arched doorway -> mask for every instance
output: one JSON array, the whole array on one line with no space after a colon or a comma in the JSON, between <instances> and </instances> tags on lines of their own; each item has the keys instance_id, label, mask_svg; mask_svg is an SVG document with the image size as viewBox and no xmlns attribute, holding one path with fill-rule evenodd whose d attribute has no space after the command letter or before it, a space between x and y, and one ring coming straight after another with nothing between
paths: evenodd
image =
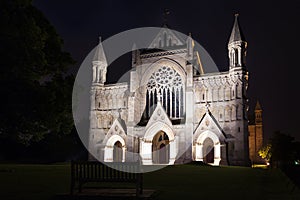
<instances>
[{"instance_id":1,"label":"arched doorway","mask_svg":"<svg viewBox=\"0 0 300 200\"><path fill-rule=\"evenodd\" d=\"M203 161L206 163L214 163L214 144L212 140L213 139L207 138L204 140L203 147Z\"/></svg>"},{"instance_id":2,"label":"arched doorway","mask_svg":"<svg viewBox=\"0 0 300 200\"><path fill-rule=\"evenodd\" d=\"M152 160L153 164L167 164L169 163L170 153L169 143L169 139L168 135L164 132L163 131L159 131L154 137L152 141Z\"/></svg>"},{"instance_id":3,"label":"arched doorway","mask_svg":"<svg viewBox=\"0 0 300 200\"><path fill-rule=\"evenodd\" d=\"M120 141L119 141L115 142L115 143L113 147L113 162L122 162L123 156L123 154L122 145Z\"/></svg>"},{"instance_id":4,"label":"arched doorway","mask_svg":"<svg viewBox=\"0 0 300 200\"><path fill-rule=\"evenodd\" d=\"M198 137L195 144L195 159L196 161L200 161L213 165L217 166L220 164L221 158L221 145L219 137L213 132L211 131L204 131L206 132L201 133Z\"/></svg>"},{"instance_id":5,"label":"arched doorway","mask_svg":"<svg viewBox=\"0 0 300 200\"><path fill-rule=\"evenodd\" d=\"M104 162L125 162L125 158L126 148L125 141L121 136L117 135L112 135L107 141L105 146L104 149Z\"/></svg>"}]
</instances>

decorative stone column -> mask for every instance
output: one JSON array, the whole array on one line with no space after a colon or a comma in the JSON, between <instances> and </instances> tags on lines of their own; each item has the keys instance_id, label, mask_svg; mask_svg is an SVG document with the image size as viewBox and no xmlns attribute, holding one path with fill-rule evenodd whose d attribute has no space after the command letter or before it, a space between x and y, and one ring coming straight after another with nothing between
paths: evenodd
<instances>
[{"instance_id":1,"label":"decorative stone column","mask_svg":"<svg viewBox=\"0 0 300 200\"><path fill-rule=\"evenodd\" d=\"M151 165L153 164L152 159L152 143L153 142L149 141L140 140L140 155L142 159L142 163L145 165Z\"/></svg>"},{"instance_id":2,"label":"decorative stone column","mask_svg":"<svg viewBox=\"0 0 300 200\"><path fill-rule=\"evenodd\" d=\"M126 152L126 148L124 145L122 148L122 162L125 162Z\"/></svg>"},{"instance_id":3,"label":"decorative stone column","mask_svg":"<svg viewBox=\"0 0 300 200\"><path fill-rule=\"evenodd\" d=\"M221 146L219 142L215 144L214 147L214 164L212 165L216 165L218 166L220 162L221 158Z\"/></svg>"},{"instance_id":4,"label":"decorative stone column","mask_svg":"<svg viewBox=\"0 0 300 200\"><path fill-rule=\"evenodd\" d=\"M196 153L195 160L198 161L203 161L203 144L201 143L196 143Z\"/></svg>"},{"instance_id":5,"label":"decorative stone column","mask_svg":"<svg viewBox=\"0 0 300 200\"><path fill-rule=\"evenodd\" d=\"M104 149L104 162L113 162L113 147L109 146L106 146Z\"/></svg>"},{"instance_id":6,"label":"decorative stone column","mask_svg":"<svg viewBox=\"0 0 300 200\"><path fill-rule=\"evenodd\" d=\"M177 152L176 143L175 139L169 143L170 147L170 153L169 151L170 156L169 163L171 165L173 165L176 159Z\"/></svg>"}]
</instances>

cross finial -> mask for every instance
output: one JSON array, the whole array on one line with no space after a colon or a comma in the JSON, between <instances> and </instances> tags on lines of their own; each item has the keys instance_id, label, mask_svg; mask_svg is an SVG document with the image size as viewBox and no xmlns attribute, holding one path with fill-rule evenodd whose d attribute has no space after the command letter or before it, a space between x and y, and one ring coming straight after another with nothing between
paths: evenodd
<instances>
[{"instance_id":1,"label":"cross finial","mask_svg":"<svg viewBox=\"0 0 300 200\"><path fill-rule=\"evenodd\" d=\"M167 23L167 17L170 13L169 9L167 8L165 8L163 14L163 18L165 26Z\"/></svg>"},{"instance_id":2,"label":"cross finial","mask_svg":"<svg viewBox=\"0 0 300 200\"><path fill-rule=\"evenodd\" d=\"M206 109L206 112L209 112L210 103L209 105L208 101L205 105Z\"/></svg>"},{"instance_id":3,"label":"cross finial","mask_svg":"<svg viewBox=\"0 0 300 200\"><path fill-rule=\"evenodd\" d=\"M122 110L121 108L118 109L119 117L120 118L121 118L121 114Z\"/></svg>"}]
</instances>

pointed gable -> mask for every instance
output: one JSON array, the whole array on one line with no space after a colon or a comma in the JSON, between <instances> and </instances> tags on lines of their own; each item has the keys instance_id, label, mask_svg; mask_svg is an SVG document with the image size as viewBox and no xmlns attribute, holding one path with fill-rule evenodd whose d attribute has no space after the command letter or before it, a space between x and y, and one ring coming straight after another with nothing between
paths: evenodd
<instances>
[{"instance_id":1,"label":"pointed gable","mask_svg":"<svg viewBox=\"0 0 300 200\"><path fill-rule=\"evenodd\" d=\"M168 125L168 126L172 127L172 123L164 109L160 102L158 102L156 107L148 122L146 126L146 130L147 129L153 125L154 124L158 122L161 122Z\"/></svg>"},{"instance_id":2,"label":"pointed gable","mask_svg":"<svg viewBox=\"0 0 300 200\"><path fill-rule=\"evenodd\" d=\"M165 48L173 46L180 46L185 44L185 41L173 31L170 29L165 25L165 26L161 28L161 29L157 35L151 43L149 47L150 48Z\"/></svg>"},{"instance_id":3,"label":"pointed gable","mask_svg":"<svg viewBox=\"0 0 300 200\"><path fill-rule=\"evenodd\" d=\"M198 138L199 135L205 131L209 130L210 131L214 132L218 137L221 140L219 141L223 141L226 139L226 135L224 133L222 129L219 125L217 121L210 112L209 110L208 112L206 112L200 121L194 132L194 138Z\"/></svg>"},{"instance_id":4,"label":"pointed gable","mask_svg":"<svg viewBox=\"0 0 300 200\"><path fill-rule=\"evenodd\" d=\"M119 117L116 119L115 119L112 125L107 133L108 136L112 135L117 134L123 137L124 136L127 134L126 130L127 130L125 122Z\"/></svg>"}]
</instances>

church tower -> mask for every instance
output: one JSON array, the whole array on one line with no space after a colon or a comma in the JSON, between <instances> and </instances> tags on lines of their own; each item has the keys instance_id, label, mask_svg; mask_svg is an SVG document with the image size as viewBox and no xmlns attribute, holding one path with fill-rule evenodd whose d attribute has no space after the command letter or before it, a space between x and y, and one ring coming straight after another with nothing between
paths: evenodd
<instances>
[{"instance_id":1,"label":"church tower","mask_svg":"<svg viewBox=\"0 0 300 200\"><path fill-rule=\"evenodd\" d=\"M257 164L264 163L264 162L260 156L258 155L258 151L260 150L263 145L263 128L262 113L262 109L260 103L257 101L254 112L254 120L253 118L251 123L250 121L249 130L249 155L250 159L253 164Z\"/></svg>"},{"instance_id":2,"label":"church tower","mask_svg":"<svg viewBox=\"0 0 300 200\"><path fill-rule=\"evenodd\" d=\"M233 122L232 126L236 128L238 132L234 133L235 141L228 143L228 148L229 152L233 152L237 151L237 153L230 155L229 153L229 160L231 160L231 164L238 165L242 165L246 166L250 164L249 156L248 139L248 99L247 95L248 79L248 72L246 66L246 59L247 43L240 27L238 19L239 14L235 14L234 22L231 34L229 40L228 45L229 67L229 75L237 80L233 82L234 87L231 94L235 100L235 103L239 120Z\"/></svg>"},{"instance_id":3,"label":"church tower","mask_svg":"<svg viewBox=\"0 0 300 200\"><path fill-rule=\"evenodd\" d=\"M92 62L92 80L90 94L90 100L91 104L90 111L90 132L88 140L89 140L89 149L90 153L89 156L91 160L95 159L91 156L96 154L96 148L91 148L96 145L95 141L96 137L99 141L99 139L104 139L101 137L104 137L104 132L103 134L99 134L98 127L99 129L99 121L103 121L99 116L99 112L104 105L104 101L102 100L101 99L101 93L103 93L104 87L104 83L106 82L106 78L107 66L108 66L106 58L102 44L101 37L99 37L99 43L96 48Z\"/></svg>"}]
</instances>

